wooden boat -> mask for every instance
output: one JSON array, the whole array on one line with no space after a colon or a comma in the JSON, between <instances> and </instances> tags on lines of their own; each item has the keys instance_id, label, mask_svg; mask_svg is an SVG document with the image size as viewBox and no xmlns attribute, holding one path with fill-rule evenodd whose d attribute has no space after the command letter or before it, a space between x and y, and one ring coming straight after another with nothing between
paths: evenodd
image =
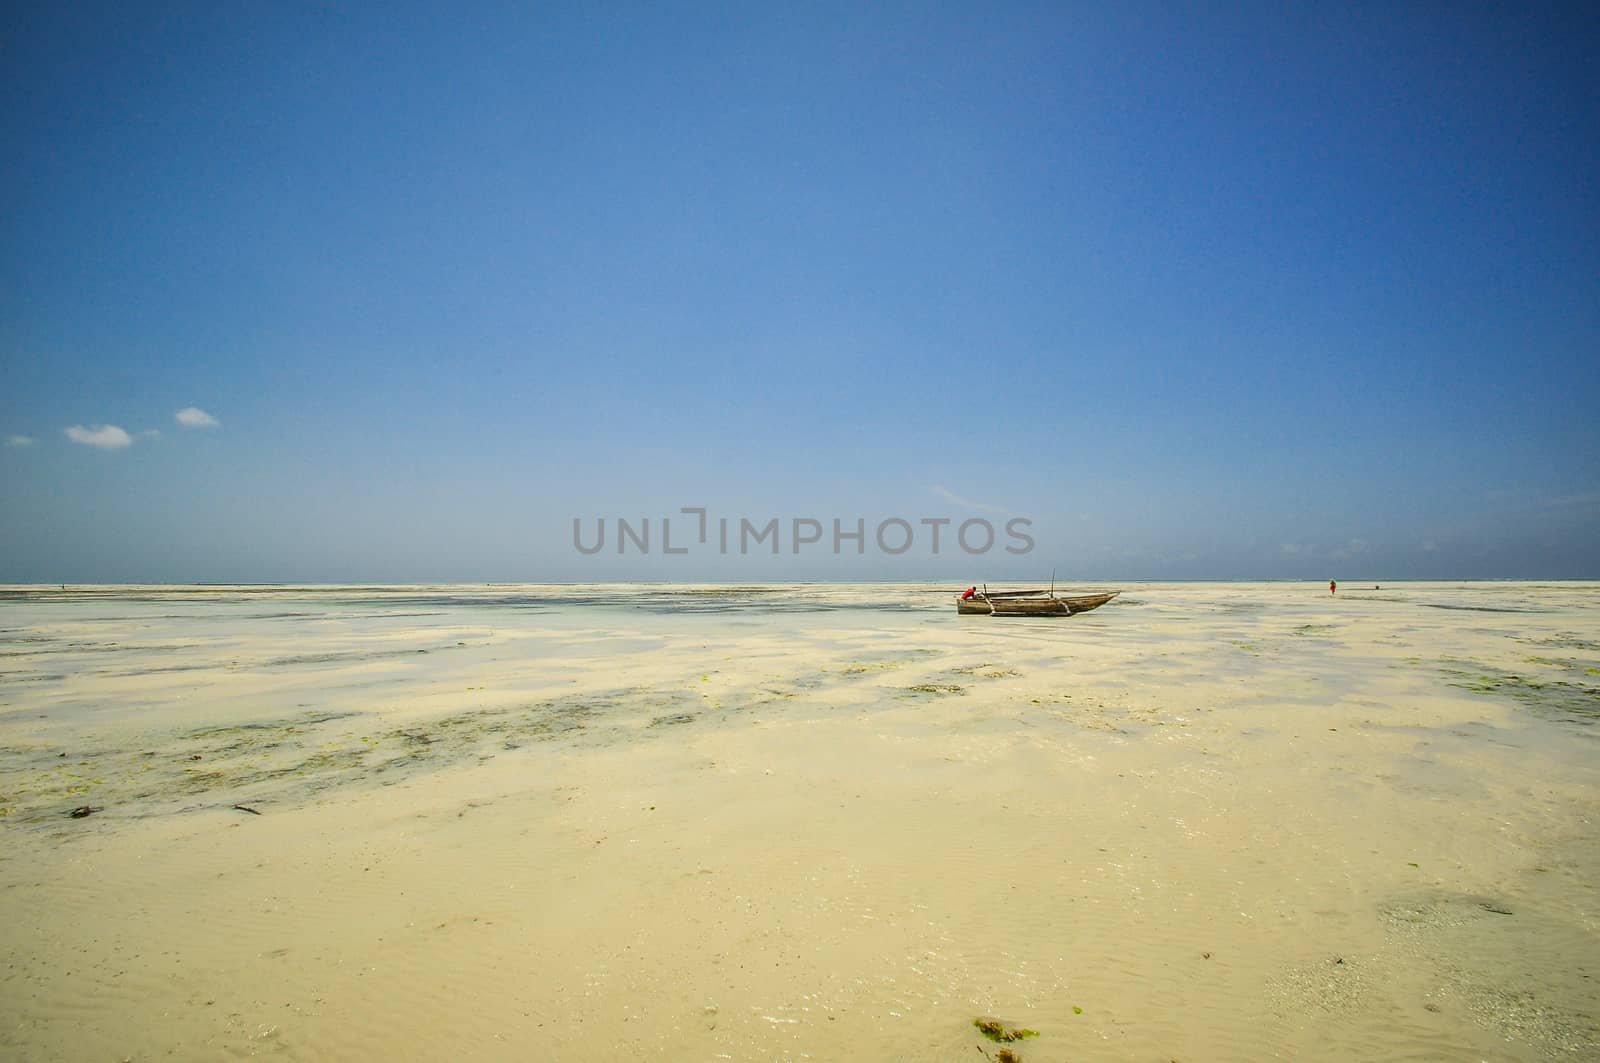
<instances>
[{"instance_id":1,"label":"wooden boat","mask_svg":"<svg viewBox=\"0 0 1600 1063\"><path fill-rule=\"evenodd\" d=\"M1107 603L1121 592L1111 592L1100 594L1069 596L1059 595L1040 597L1025 597L991 600L993 616L1032 616L1073 615L1091 610Z\"/></svg>"},{"instance_id":2,"label":"wooden boat","mask_svg":"<svg viewBox=\"0 0 1600 1063\"><path fill-rule=\"evenodd\" d=\"M1044 589L1032 590L994 592L983 591L968 599L957 598L958 614L988 615L992 613L991 601L997 599L1006 600L1027 597L1039 597L1048 594Z\"/></svg>"},{"instance_id":3,"label":"wooden boat","mask_svg":"<svg viewBox=\"0 0 1600 1063\"><path fill-rule=\"evenodd\" d=\"M1069 616L1095 609L1116 597L1121 591L1083 595L1063 595L1041 591L982 592L970 599L957 599L957 614L1008 616Z\"/></svg>"},{"instance_id":4,"label":"wooden boat","mask_svg":"<svg viewBox=\"0 0 1600 1063\"><path fill-rule=\"evenodd\" d=\"M1026 597L1039 597L1048 594L1044 589L995 592L982 591L971 598L957 598L958 614L988 615L992 613L991 601L995 599L1012 599Z\"/></svg>"}]
</instances>

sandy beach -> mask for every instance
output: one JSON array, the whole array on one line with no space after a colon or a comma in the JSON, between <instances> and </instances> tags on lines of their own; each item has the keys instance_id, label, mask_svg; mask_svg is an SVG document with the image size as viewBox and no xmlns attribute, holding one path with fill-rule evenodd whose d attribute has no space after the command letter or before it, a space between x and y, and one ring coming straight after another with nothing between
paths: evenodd
<instances>
[{"instance_id":1,"label":"sandy beach","mask_svg":"<svg viewBox=\"0 0 1600 1063\"><path fill-rule=\"evenodd\" d=\"M0 1055L16 1060L222 1059L879 1060L971 1062L1006 1048L1023 1060L1579 1060L1600 1057L1600 583L1383 584L1132 584L1110 606L1066 620L956 617L948 588L899 584L744 587L3 588L0 604ZM999 1046L972 1025L988 1015L1039 1035Z\"/></svg>"}]
</instances>

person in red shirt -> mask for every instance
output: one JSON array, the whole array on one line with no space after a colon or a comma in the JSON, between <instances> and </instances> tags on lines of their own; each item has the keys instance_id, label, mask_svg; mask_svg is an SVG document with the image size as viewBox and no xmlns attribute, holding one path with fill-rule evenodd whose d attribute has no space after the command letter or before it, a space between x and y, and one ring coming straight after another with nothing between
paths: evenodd
<instances>
[{"instance_id":1,"label":"person in red shirt","mask_svg":"<svg viewBox=\"0 0 1600 1063\"><path fill-rule=\"evenodd\" d=\"M976 593L976 586L971 586L961 596L962 600L970 600Z\"/></svg>"},{"instance_id":2,"label":"person in red shirt","mask_svg":"<svg viewBox=\"0 0 1600 1063\"><path fill-rule=\"evenodd\" d=\"M1330 580L1330 594L1336 594L1336 581Z\"/></svg>"}]
</instances>

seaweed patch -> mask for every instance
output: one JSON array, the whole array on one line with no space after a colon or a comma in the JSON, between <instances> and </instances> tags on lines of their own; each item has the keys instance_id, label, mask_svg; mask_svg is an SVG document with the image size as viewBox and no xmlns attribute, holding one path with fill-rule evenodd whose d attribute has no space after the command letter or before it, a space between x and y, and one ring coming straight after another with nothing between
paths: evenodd
<instances>
[{"instance_id":1,"label":"seaweed patch","mask_svg":"<svg viewBox=\"0 0 1600 1063\"><path fill-rule=\"evenodd\" d=\"M1456 660L1441 668L1450 685L1479 694L1502 696L1510 698L1540 714L1582 723L1600 718L1600 687L1559 679L1540 679L1506 671L1476 662Z\"/></svg>"},{"instance_id":2,"label":"seaweed patch","mask_svg":"<svg viewBox=\"0 0 1600 1063\"><path fill-rule=\"evenodd\" d=\"M1009 1043L1040 1035L1037 1031L1025 1028L1008 1027L1000 1020L987 1017L973 1018L973 1025L988 1039L997 1043Z\"/></svg>"}]
</instances>

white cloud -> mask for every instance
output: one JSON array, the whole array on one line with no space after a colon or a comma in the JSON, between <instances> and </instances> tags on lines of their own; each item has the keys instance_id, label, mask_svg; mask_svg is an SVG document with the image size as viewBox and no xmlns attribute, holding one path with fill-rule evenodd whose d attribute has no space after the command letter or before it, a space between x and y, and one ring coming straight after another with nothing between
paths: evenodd
<instances>
[{"instance_id":1,"label":"white cloud","mask_svg":"<svg viewBox=\"0 0 1600 1063\"><path fill-rule=\"evenodd\" d=\"M1587 509L1600 505L1600 490L1591 490L1570 494L1550 497L1543 500L1541 504L1543 508L1552 509Z\"/></svg>"},{"instance_id":2,"label":"white cloud","mask_svg":"<svg viewBox=\"0 0 1600 1063\"><path fill-rule=\"evenodd\" d=\"M74 425L65 429L65 433L72 441L82 444L107 449L119 449L128 447L133 441L125 430L115 425L100 425L89 427Z\"/></svg>"},{"instance_id":3,"label":"white cloud","mask_svg":"<svg viewBox=\"0 0 1600 1063\"><path fill-rule=\"evenodd\" d=\"M1363 538L1351 538L1344 546L1330 551L1329 557L1336 560L1347 560L1366 551L1368 544Z\"/></svg>"},{"instance_id":4,"label":"white cloud","mask_svg":"<svg viewBox=\"0 0 1600 1063\"><path fill-rule=\"evenodd\" d=\"M220 426L220 422L213 416L197 407L189 406L176 412L175 417L176 422L182 426L194 428L214 428Z\"/></svg>"},{"instance_id":5,"label":"white cloud","mask_svg":"<svg viewBox=\"0 0 1600 1063\"><path fill-rule=\"evenodd\" d=\"M942 498L959 506L983 511L996 512L1006 512L1002 507L969 500L957 495L941 485L932 485L931 491Z\"/></svg>"},{"instance_id":6,"label":"white cloud","mask_svg":"<svg viewBox=\"0 0 1600 1063\"><path fill-rule=\"evenodd\" d=\"M5 443L5 447L16 448L29 447L34 445L38 442L34 437L18 434L12 434L6 437Z\"/></svg>"}]
</instances>

